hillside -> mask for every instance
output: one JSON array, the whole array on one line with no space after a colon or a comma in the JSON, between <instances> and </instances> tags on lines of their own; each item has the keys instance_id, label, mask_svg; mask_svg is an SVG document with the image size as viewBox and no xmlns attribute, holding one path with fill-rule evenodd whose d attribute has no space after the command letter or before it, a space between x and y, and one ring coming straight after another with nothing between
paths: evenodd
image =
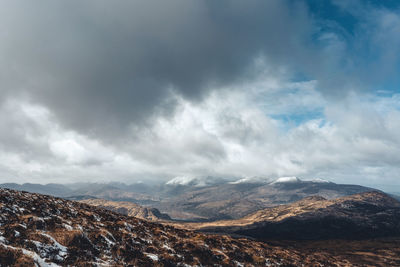
<instances>
[{"instance_id":1,"label":"hillside","mask_svg":"<svg viewBox=\"0 0 400 267\"><path fill-rule=\"evenodd\" d=\"M123 215L107 210L81 203L43 195L4 189L0 189L0 266L38 266L42 267L71 266L267 266L345 266L396 266L400 264L399 239L387 240L345 242L341 241L318 243L284 243L258 242L243 238L235 238L223 235L213 235L184 230Z\"/></svg>"},{"instance_id":2,"label":"hillside","mask_svg":"<svg viewBox=\"0 0 400 267\"><path fill-rule=\"evenodd\" d=\"M280 205L292 203L306 197L318 195L328 199L332 199L372 190L371 188L355 185L337 184L329 182L313 181L305 181L298 179L284 179L278 179L274 181L258 182L246 181L238 183L229 183L203 187L178 187L182 193L169 196L151 205L174 218L193 220L211 220L238 219L263 209ZM171 192L177 187L170 187Z\"/></svg>"},{"instance_id":3,"label":"hillside","mask_svg":"<svg viewBox=\"0 0 400 267\"><path fill-rule=\"evenodd\" d=\"M181 224L183 228L215 232L219 232L239 234L253 237L264 240L271 239L301 239L305 240L318 239L332 239L336 238L355 239L400 236L400 202L381 192L374 191L354 195L331 200L326 200L325 198L317 196L308 197L304 199L288 205L283 205L258 211L241 219L235 220L228 220L206 223L195 223Z\"/></svg>"},{"instance_id":4,"label":"hillside","mask_svg":"<svg viewBox=\"0 0 400 267\"><path fill-rule=\"evenodd\" d=\"M216 264L222 266L255 266L264 265L268 263L275 264L297 265L301 259L299 253L261 243L243 239L236 239L225 236L208 235L187 231L126 216L85 204L48 196L4 189L0 189L0 266L66 266L124 266L128 265L137 266L187 266L199 265L208 266ZM316 262L311 256L307 261Z\"/></svg>"},{"instance_id":5,"label":"hillside","mask_svg":"<svg viewBox=\"0 0 400 267\"><path fill-rule=\"evenodd\" d=\"M160 213L160 211L154 208L149 208L141 206L131 202L123 201L111 201L103 199L87 199L83 200L80 200L80 202L106 209L119 213L126 215L135 217L151 221L168 220L172 219L166 214Z\"/></svg>"}]
</instances>

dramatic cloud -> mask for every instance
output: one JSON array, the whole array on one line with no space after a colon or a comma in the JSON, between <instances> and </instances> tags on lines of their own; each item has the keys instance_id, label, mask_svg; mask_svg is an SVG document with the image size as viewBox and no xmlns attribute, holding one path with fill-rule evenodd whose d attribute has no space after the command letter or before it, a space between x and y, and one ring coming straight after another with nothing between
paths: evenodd
<instances>
[{"instance_id":1,"label":"dramatic cloud","mask_svg":"<svg viewBox=\"0 0 400 267\"><path fill-rule=\"evenodd\" d=\"M342 182L353 182L386 186L398 184L400 143L399 132L400 7L394 3L378 4L373 1L289 1L196 1L178 0L112 1L100 0L58 2L49 0L38 3L27 1L14 1L0 4L0 173L2 181L25 181L48 182L85 180L89 181L163 179L179 176L211 175L229 177L298 175L312 178L317 176Z\"/></svg>"},{"instance_id":2,"label":"dramatic cloud","mask_svg":"<svg viewBox=\"0 0 400 267\"><path fill-rule=\"evenodd\" d=\"M95 1L69 1L64 3L51 1L45 1L40 4L28 2L11 2L3 6L0 16L2 28L0 32L3 76L2 81L9 94L19 94L50 108L63 124L93 136L115 140L116 135L123 135L130 124L143 123L155 115L172 112L176 104L170 93L176 93L192 101L199 101L209 90L218 86L250 79L253 74L251 68L255 59L262 56L278 64L290 63L303 56L306 52L302 43L307 38L308 24L305 10L291 9L285 1L187 1L183 0L163 1Z\"/></svg>"}]
</instances>

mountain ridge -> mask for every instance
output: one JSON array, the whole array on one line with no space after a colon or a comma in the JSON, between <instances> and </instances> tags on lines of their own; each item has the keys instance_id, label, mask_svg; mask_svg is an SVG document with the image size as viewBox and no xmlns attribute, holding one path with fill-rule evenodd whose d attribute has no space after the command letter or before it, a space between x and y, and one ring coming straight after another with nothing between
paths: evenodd
<instances>
[{"instance_id":1,"label":"mountain ridge","mask_svg":"<svg viewBox=\"0 0 400 267\"><path fill-rule=\"evenodd\" d=\"M121 201L119 202L115 201L111 201L103 199L84 199L79 202L94 206L107 209L118 213L151 221L170 220L172 219L166 214L161 213L158 209L152 208L143 207L134 203L125 201Z\"/></svg>"},{"instance_id":2,"label":"mountain ridge","mask_svg":"<svg viewBox=\"0 0 400 267\"><path fill-rule=\"evenodd\" d=\"M318 196L311 196L293 203L265 209L261 210L237 220L229 220L204 223L193 223L182 226L184 228L204 231L228 233L244 235L257 238L262 240L267 239L325 239L334 238L361 239L394 236L400 236L400 202L386 194L378 191L371 191L331 200Z\"/></svg>"},{"instance_id":3,"label":"mountain ridge","mask_svg":"<svg viewBox=\"0 0 400 267\"><path fill-rule=\"evenodd\" d=\"M0 184L0 187L10 187L15 189L52 195L74 200L81 200L91 198L105 199L109 201L128 201L149 208L154 208L176 220L201 221L212 221L224 219L238 219L264 208L291 203L311 195L319 195L331 199L353 194L372 190L371 188L355 185L337 184L319 180L302 180L298 177L287 179L282 178L266 180L265 178L254 177L248 180L237 180L241 183L233 183L220 180L201 187L198 183L193 184L189 183L185 185L177 184L162 184L150 186L142 183L129 185L118 183L103 184L99 183L82 183L58 186L53 184L45 185L26 184L22 185L10 184ZM206 180L213 178L207 177Z\"/></svg>"}]
</instances>

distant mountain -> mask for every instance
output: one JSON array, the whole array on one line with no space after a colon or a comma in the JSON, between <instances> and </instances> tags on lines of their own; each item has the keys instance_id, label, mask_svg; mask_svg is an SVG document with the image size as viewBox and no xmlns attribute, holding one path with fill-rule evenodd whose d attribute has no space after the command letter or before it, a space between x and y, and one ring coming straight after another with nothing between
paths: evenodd
<instances>
[{"instance_id":1,"label":"distant mountain","mask_svg":"<svg viewBox=\"0 0 400 267\"><path fill-rule=\"evenodd\" d=\"M193 177L179 176L170 180L165 183L168 186L183 186L202 187L211 186L221 184L223 184L227 182L227 180L223 178L210 176L200 177Z\"/></svg>"},{"instance_id":2,"label":"distant mountain","mask_svg":"<svg viewBox=\"0 0 400 267\"><path fill-rule=\"evenodd\" d=\"M319 196L312 196L288 205L283 205L258 211L241 219L228 221L223 221L200 224L188 224L185 228L196 229L205 231L229 233L244 235L263 240L276 239L294 239L301 240L324 239L359 239L400 236L400 202L381 192L375 191L357 194L332 200L328 200Z\"/></svg>"},{"instance_id":3,"label":"distant mountain","mask_svg":"<svg viewBox=\"0 0 400 267\"><path fill-rule=\"evenodd\" d=\"M292 176L294 177L281 177L273 181L272 184L281 183L300 183L303 181L300 178L296 177Z\"/></svg>"},{"instance_id":4,"label":"distant mountain","mask_svg":"<svg viewBox=\"0 0 400 267\"><path fill-rule=\"evenodd\" d=\"M229 184L235 184L250 183L263 184L270 183L275 180L270 178L264 177L260 177L256 176L258 177L249 177L241 178L241 179L229 182Z\"/></svg>"},{"instance_id":5,"label":"distant mountain","mask_svg":"<svg viewBox=\"0 0 400 267\"><path fill-rule=\"evenodd\" d=\"M0 188L5 188L36 193L51 195L56 196L66 196L70 195L73 191L68 187L64 185L60 184L56 184L52 183L43 185L41 184L25 183L21 185L22 184L10 183L3 183L5 184L0 184Z\"/></svg>"},{"instance_id":6,"label":"distant mountain","mask_svg":"<svg viewBox=\"0 0 400 267\"><path fill-rule=\"evenodd\" d=\"M85 204L47 196L4 189L0 189L0 266L147 266L279 266L299 266L303 264L316 266L321 260L327 265L343 265L350 260L339 257L325 256L311 253L305 258L298 251L242 238L238 239L226 236L205 234L177 229L170 226L149 222Z\"/></svg>"},{"instance_id":7,"label":"distant mountain","mask_svg":"<svg viewBox=\"0 0 400 267\"><path fill-rule=\"evenodd\" d=\"M250 214L261 209L294 202L308 196L319 195L328 199L332 199L353 194L372 190L371 188L355 185L349 185L337 184L319 179L306 181L296 177L283 177L276 179L261 177L244 178L233 181L209 176L192 178L182 177L175 178L165 183L155 184L136 183L129 185L122 183L79 183L62 185L58 184L48 184L44 185L36 184L2 184L0 187L51 195L73 200L80 200L92 198L106 199L112 201L126 201L150 208L155 208L175 219L195 221L208 221L226 219L237 219Z\"/></svg>"},{"instance_id":8,"label":"distant mountain","mask_svg":"<svg viewBox=\"0 0 400 267\"><path fill-rule=\"evenodd\" d=\"M120 202L101 199L85 199L80 201L80 202L106 209L126 215L135 217L151 221L168 220L172 219L166 214L161 213L158 209L152 208L146 208L131 202L122 201Z\"/></svg>"},{"instance_id":9,"label":"distant mountain","mask_svg":"<svg viewBox=\"0 0 400 267\"><path fill-rule=\"evenodd\" d=\"M373 190L373 189L357 185L353 185L337 184L321 180L313 181L304 181L296 177L286 177L273 180L263 180L262 182L246 181L242 181L239 183L228 183L198 188L196 187L188 187L181 192L175 192L175 195L163 198L162 201L153 204L153 206L175 218L193 220L207 220L238 219L261 209L294 202L308 196L318 195L328 199L332 199L340 197Z\"/></svg>"}]
</instances>

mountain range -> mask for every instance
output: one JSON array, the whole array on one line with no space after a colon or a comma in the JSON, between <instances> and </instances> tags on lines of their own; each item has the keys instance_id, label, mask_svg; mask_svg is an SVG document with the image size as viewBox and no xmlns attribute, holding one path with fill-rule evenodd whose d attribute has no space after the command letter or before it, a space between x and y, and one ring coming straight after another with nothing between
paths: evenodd
<instances>
[{"instance_id":1,"label":"mountain range","mask_svg":"<svg viewBox=\"0 0 400 267\"><path fill-rule=\"evenodd\" d=\"M123 201L138 204L147 208L157 209L156 213L166 214L175 220L200 221L212 221L224 219L238 219L262 209L279 205L292 203L305 197L317 195L329 199L334 199L340 197L374 190L370 188L358 185L338 184L319 179L305 181L297 177L283 177L275 179L271 179L260 177L238 179L234 181L220 178L208 177L198 177L194 178L178 177L165 183L155 184L136 183L129 185L122 183L112 183L104 184L98 183L52 184L43 185L37 184L1 184L0 187L61 197L72 200L101 199L112 201Z\"/></svg>"}]
</instances>

